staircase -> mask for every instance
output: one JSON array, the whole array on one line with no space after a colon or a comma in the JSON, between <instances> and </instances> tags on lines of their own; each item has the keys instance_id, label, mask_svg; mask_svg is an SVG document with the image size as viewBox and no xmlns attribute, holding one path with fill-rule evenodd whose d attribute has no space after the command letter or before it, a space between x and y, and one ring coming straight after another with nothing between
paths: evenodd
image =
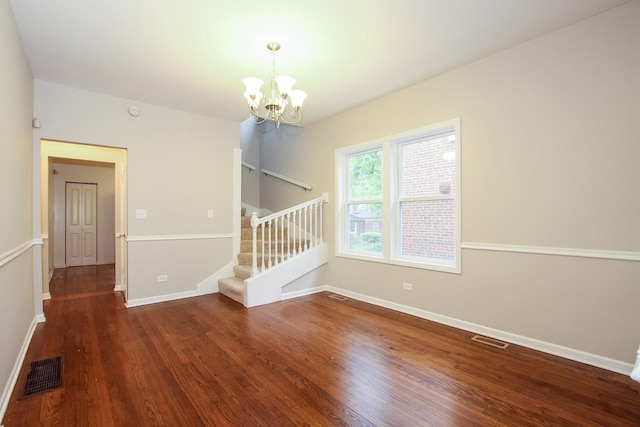
<instances>
[{"instance_id":1,"label":"staircase","mask_svg":"<svg viewBox=\"0 0 640 427\"><path fill-rule=\"evenodd\" d=\"M233 266L234 277L221 278L218 282L220 293L248 307L271 303L282 300L282 287L312 270L327 262L327 246L322 235L323 221L322 208L328 197L324 193L323 196L263 218L258 218L255 212L251 217L243 216L241 222L241 238L240 251L237 255L237 264Z\"/></svg>"}]
</instances>

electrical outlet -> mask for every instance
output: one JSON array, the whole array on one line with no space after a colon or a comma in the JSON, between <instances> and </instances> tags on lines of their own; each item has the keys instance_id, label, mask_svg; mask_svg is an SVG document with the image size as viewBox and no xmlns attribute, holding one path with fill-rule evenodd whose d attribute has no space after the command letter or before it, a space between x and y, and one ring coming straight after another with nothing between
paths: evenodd
<instances>
[{"instance_id":1,"label":"electrical outlet","mask_svg":"<svg viewBox=\"0 0 640 427\"><path fill-rule=\"evenodd\" d=\"M402 288L409 291L413 290L413 284L411 283L405 282L402 284Z\"/></svg>"},{"instance_id":2,"label":"electrical outlet","mask_svg":"<svg viewBox=\"0 0 640 427\"><path fill-rule=\"evenodd\" d=\"M164 282L168 281L168 276L166 275L158 275L157 277L157 281L160 282Z\"/></svg>"},{"instance_id":3,"label":"electrical outlet","mask_svg":"<svg viewBox=\"0 0 640 427\"><path fill-rule=\"evenodd\" d=\"M212 219L214 218L214 211L212 210L208 210L207 213L207 218Z\"/></svg>"},{"instance_id":4,"label":"electrical outlet","mask_svg":"<svg viewBox=\"0 0 640 427\"><path fill-rule=\"evenodd\" d=\"M148 217L147 213L147 209L136 209L135 216L136 214L136 219L147 219Z\"/></svg>"}]
</instances>

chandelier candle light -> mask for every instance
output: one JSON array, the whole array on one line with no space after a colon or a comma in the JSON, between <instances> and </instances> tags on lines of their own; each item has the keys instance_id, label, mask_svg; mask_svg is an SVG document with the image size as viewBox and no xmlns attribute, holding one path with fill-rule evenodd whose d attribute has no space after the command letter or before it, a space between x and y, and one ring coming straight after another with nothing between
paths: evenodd
<instances>
[{"instance_id":1,"label":"chandelier candle light","mask_svg":"<svg viewBox=\"0 0 640 427\"><path fill-rule=\"evenodd\" d=\"M266 46L273 53L272 71L268 89L265 95L260 91L263 84L261 79L254 77L245 78L243 81L246 87L246 91L244 95L247 100L250 111L250 117L253 122L257 124L263 123L268 119L272 119L276 124L277 128L281 122L292 124L298 123L301 118L300 110L307 95L303 90L292 90L295 79L289 76L278 76L275 70L275 54L280 48L280 43L272 42ZM290 102L291 106L287 113L290 119L285 118L285 111ZM265 111L261 115L260 110L261 104Z\"/></svg>"}]
</instances>

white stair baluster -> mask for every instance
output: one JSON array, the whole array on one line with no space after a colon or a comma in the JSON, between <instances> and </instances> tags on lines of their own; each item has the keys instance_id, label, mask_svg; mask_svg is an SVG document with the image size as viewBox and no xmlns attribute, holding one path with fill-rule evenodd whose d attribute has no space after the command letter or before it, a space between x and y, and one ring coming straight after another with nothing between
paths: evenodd
<instances>
[{"instance_id":1,"label":"white stair baluster","mask_svg":"<svg viewBox=\"0 0 640 427\"><path fill-rule=\"evenodd\" d=\"M267 245L268 259L266 263L270 269L272 267L271 256L271 250L272 242L271 244L272 226L272 220L268 221L267 240ZM263 258L263 264L265 263L264 256Z\"/></svg>"},{"instance_id":2,"label":"white stair baluster","mask_svg":"<svg viewBox=\"0 0 640 427\"><path fill-rule=\"evenodd\" d=\"M285 261L284 260L285 253L284 238L284 215L279 217L280 227L280 255L279 262Z\"/></svg>"},{"instance_id":3,"label":"white stair baluster","mask_svg":"<svg viewBox=\"0 0 640 427\"><path fill-rule=\"evenodd\" d=\"M319 235L320 243L321 245L324 241L323 234L323 202L319 202L320 216L320 226Z\"/></svg>"},{"instance_id":4,"label":"white stair baluster","mask_svg":"<svg viewBox=\"0 0 640 427\"><path fill-rule=\"evenodd\" d=\"M261 229L261 246L260 250L261 258L261 271L265 271L264 258L264 250L265 252L264 243L265 225L263 222L260 227Z\"/></svg>"},{"instance_id":5,"label":"white stair baluster","mask_svg":"<svg viewBox=\"0 0 640 427\"><path fill-rule=\"evenodd\" d=\"M290 217L290 213L286 213L287 234L286 244L287 250L287 259L291 259L291 230Z\"/></svg>"},{"instance_id":6,"label":"white stair baluster","mask_svg":"<svg viewBox=\"0 0 640 427\"><path fill-rule=\"evenodd\" d=\"M308 216L308 210L309 210L308 206L305 206L304 210L305 222L305 234L307 238L304 239L305 250L309 250L309 240L311 232L309 225Z\"/></svg>"},{"instance_id":7,"label":"white stair baluster","mask_svg":"<svg viewBox=\"0 0 640 427\"><path fill-rule=\"evenodd\" d=\"M311 225L312 231L311 246L313 247L317 246L317 214L316 205L314 204L312 205L311 205L310 209L312 213L312 223Z\"/></svg>"},{"instance_id":8,"label":"white stair baluster","mask_svg":"<svg viewBox=\"0 0 640 427\"><path fill-rule=\"evenodd\" d=\"M292 256L296 256L298 252L298 248L299 232L297 225L297 211L294 210L292 213L293 218L291 223L290 226L290 232L293 231L293 236L290 235L290 239L292 242Z\"/></svg>"},{"instance_id":9,"label":"white stair baluster","mask_svg":"<svg viewBox=\"0 0 640 427\"><path fill-rule=\"evenodd\" d=\"M258 220L257 213L253 212L251 217L252 237L252 276L258 275L257 260L257 247L256 249L257 241L257 232Z\"/></svg>"}]
</instances>

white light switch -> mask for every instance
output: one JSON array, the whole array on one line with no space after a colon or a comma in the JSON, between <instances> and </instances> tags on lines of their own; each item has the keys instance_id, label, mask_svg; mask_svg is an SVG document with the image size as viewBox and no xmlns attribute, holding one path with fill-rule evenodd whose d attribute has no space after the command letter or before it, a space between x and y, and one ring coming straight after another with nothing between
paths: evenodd
<instances>
[{"instance_id":1,"label":"white light switch","mask_svg":"<svg viewBox=\"0 0 640 427\"><path fill-rule=\"evenodd\" d=\"M212 210L208 210L207 213L207 218L211 219L214 218L214 211Z\"/></svg>"},{"instance_id":2,"label":"white light switch","mask_svg":"<svg viewBox=\"0 0 640 427\"><path fill-rule=\"evenodd\" d=\"M147 210L145 209L136 209L136 219L147 219Z\"/></svg>"}]
</instances>

